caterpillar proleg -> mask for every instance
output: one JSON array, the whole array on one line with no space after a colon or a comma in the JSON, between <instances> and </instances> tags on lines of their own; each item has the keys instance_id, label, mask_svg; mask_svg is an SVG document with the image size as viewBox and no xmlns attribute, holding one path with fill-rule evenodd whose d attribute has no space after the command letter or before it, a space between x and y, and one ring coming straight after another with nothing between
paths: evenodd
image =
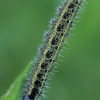
<instances>
[{"instance_id":1,"label":"caterpillar proleg","mask_svg":"<svg viewBox=\"0 0 100 100\"><path fill-rule=\"evenodd\" d=\"M69 34L69 32L70 28L74 25L73 23L74 19L76 16L76 14L80 8L80 6L87 2L84 0L66 0L64 1L62 6L58 7L57 11L59 15L50 21L51 25L51 29L49 31L45 32L44 37L44 44L41 46L40 46L38 54L38 58L35 59L34 63L32 63L30 70L29 69L28 74L24 80L25 82L21 84L21 92L19 93L20 95L16 97L16 100L39 100L39 97L44 94L43 93L44 87L46 87L47 78L51 72L58 55L59 55L59 51L61 50L62 46L63 45L66 38L68 38Z\"/></svg>"}]
</instances>

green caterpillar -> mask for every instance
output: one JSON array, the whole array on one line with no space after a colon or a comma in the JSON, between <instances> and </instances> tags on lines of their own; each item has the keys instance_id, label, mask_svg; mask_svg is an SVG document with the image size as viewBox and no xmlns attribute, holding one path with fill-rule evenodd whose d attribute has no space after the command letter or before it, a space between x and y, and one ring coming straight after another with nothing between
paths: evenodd
<instances>
[{"instance_id":1,"label":"green caterpillar","mask_svg":"<svg viewBox=\"0 0 100 100\"><path fill-rule=\"evenodd\" d=\"M54 64L57 58L59 51L60 51L63 44L66 38L68 37L69 33L68 33L70 28L72 27L74 18L75 17L77 12L78 12L78 9L80 9L80 5L85 2L87 2L84 0L69 0L64 2L62 7L57 9L59 9L59 12L58 17L54 18L56 19L51 20L51 25L52 27L50 31L49 31L45 34L45 38L44 45L42 45L39 49L39 56L32 65L25 80L25 84L22 83L21 85L22 89L20 93L20 96L15 99L17 100L39 100L39 96L43 94L43 90L46 85L47 78L52 70Z\"/></svg>"}]
</instances>

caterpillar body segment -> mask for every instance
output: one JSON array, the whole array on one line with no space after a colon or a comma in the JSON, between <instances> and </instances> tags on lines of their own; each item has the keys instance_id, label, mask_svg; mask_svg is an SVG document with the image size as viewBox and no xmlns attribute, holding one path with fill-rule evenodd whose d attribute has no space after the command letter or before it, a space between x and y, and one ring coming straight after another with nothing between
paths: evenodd
<instances>
[{"instance_id":1,"label":"caterpillar body segment","mask_svg":"<svg viewBox=\"0 0 100 100\"><path fill-rule=\"evenodd\" d=\"M74 18L75 17L78 10L79 9L82 2L85 2L85 0L67 0L63 5L62 7L58 8L58 17L55 18L50 22L52 27L50 31L46 32L44 41L44 45L39 48L39 56L35 61L33 65L32 63L31 70L29 70L29 74L30 73L27 77L28 81L27 79L24 85L23 84L22 94L20 96L20 100L39 100L40 95L42 95L44 87L46 87L46 83L49 75L51 72L58 55L59 55L59 51L60 51L65 40L68 37L69 33L68 33L70 28L72 27Z\"/></svg>"}]
</instances>

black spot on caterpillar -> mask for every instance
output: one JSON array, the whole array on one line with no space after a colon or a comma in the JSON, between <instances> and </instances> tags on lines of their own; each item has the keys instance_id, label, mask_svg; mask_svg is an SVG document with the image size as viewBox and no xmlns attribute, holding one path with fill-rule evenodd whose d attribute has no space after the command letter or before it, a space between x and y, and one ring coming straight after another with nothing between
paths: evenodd
<instances>
[{"instance_id":1,"label":"black spot on caterpillar","mask_svg":"<svg viewBox=\"0 0 100 100\"><path fill-rule=\"evenodd\" d=\"M50 72L52 69L56 59L57 59L58 54L65 40L65 39L68 35L69 30L72 26L73 21L79 8L83 1L84 2L86 1L84 0L69 0L65 1L62 7L58 8L59 11L58 16L57 18L52 20L51 23L52 28L51 31L47 32L46 31L44 45L39 48L39 56L34 63L28 73L31 73L27 76L25 84L23 84L23 87L21 91L22 91L20 95L16 100L39 100L39 96L41 95L46 84L47 78L49 76Z\"/></svg>"}]
</instances>

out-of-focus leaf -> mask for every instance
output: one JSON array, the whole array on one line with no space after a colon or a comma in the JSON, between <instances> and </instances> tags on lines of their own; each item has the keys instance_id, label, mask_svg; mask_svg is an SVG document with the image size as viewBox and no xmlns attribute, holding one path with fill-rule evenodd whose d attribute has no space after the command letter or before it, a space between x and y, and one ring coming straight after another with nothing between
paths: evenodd
<instances>
[{"instance_id":1,"label":"out-of-focus leaf","mask_svg":"<svg viewBox=\"0 0 100 100\"><path fill-rule=\"evenodd\" d=\"M31 65L31 63L29 63L22 72L15 80L14 82L7 91L0 99L1 100L15 100L16 96L20 86L22 80L25 74L25 72L26 74Z\"/></svg>"}]
</instances>

